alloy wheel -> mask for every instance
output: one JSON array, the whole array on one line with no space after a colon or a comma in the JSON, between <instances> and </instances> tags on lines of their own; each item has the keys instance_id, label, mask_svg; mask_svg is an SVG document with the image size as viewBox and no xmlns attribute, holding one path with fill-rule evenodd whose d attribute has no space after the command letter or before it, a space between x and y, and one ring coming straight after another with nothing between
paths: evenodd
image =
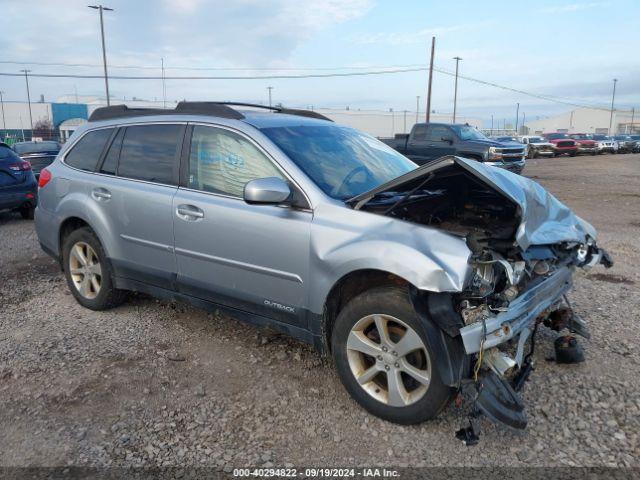
<instances>
[{"instance_id":1,"label":"alloy wheel","mask_svg":"<svg viewBox=\"0 0 640 480\"><path fill-rule=\"evenodd\" d=\"M88 244L84 242L76 242L70 250L69 259L69 270L74 286L83 297L89 299L94 299L99 294L102 283L102 270L99 258L94 249Z\"/></svg>"},{"instance_id":2,"label":"alloy wheel","mask_svg":"<svg viewBox=\"0 0 640 480\"><path fill-rule=\"evenodd\" d=\"M415 330L397 318L382 314L373 314L362 318L353 326L349 334L346 347L349 366L357 382L370 396L387 405L395 407L403 407L414 403L421 399L427 391L431 380L431 364L426 346Z\"/></svg>"}]
</instances>

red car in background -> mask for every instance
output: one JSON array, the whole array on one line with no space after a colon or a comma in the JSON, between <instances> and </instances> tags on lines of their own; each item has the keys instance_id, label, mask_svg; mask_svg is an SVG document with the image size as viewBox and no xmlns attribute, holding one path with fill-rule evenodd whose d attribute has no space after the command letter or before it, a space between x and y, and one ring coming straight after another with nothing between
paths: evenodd
<instances>
[{"instance_id":1,"label":"red car in background","mask_svg":"<svg viewBox=\"0 0 640 480\"><path fill-rule=\"evenodd\" d=\"M590 135L582 133L574 133L569 135L569 137L575 140L578 144L578 153L582 153L594 155L598 154L598 142L594 140Z\"/></svg>"},{"instance_id":2,"label":"red car in background","mask_svg":"<svg viewBox=\"0 0 640 480\"><path fill-rule=\"evenodd\" d=\"M571 156L577 156L579 149L578 151L579 146L577 141L571 138L565 133L546 133L542 135L547 141L553 144L554 148L554 156L558 156L563 154L567 154Z\"/></svg>"}]
</instances>

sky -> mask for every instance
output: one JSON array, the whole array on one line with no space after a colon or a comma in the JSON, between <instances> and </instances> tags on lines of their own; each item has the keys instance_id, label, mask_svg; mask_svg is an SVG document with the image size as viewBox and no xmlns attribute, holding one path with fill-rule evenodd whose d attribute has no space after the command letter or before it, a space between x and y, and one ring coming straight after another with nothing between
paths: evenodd
<instances>
[{"instance_id":1,"label":"sky","mask_svg":"<svg viewBox=\"0 0 640 480\"><path fill-rule=\"evenodd\" d=\"M107 55L111 75L160 76L163 58L167 76L261 76L271 74L306 74L378 71L397 66L427 67L432 36L436 37L435 67L450 72L455 71L455 56L461 57L460 75L576 104L610 108L613 79L617 78L616 107L621 109L640 108L640 0L497 1L363 0L128 0L105 0L114 11L105 13ZM0 12L3 26L0 41L0 73L16 73L26 67L34 73L102 75L98 12L88 8L86 0L0 0ZM420 109L424 111L427 71L350 77L278 79L166 80L166 100L227 100L268 103L267 86L272 86L273 102L295 107L317 107L371 110L416 110L416 96L420 95ZM576 108L460 78L458 86L458 114L484 119L514 119L517 102L528 119L551 115ZM47 102L65 94L104 95L104 81L99 79L29 78L32 100L44 95ZM162 80L110 80L111 96L121 99L163 100ZM434 76L432 107L439 114L453 111L454 76L436 72ZM0 89L7 101L26 101L25 78L0 76ZM83 67L36 64L43 63L89 64Z\"/></svg>"}]
</instances>

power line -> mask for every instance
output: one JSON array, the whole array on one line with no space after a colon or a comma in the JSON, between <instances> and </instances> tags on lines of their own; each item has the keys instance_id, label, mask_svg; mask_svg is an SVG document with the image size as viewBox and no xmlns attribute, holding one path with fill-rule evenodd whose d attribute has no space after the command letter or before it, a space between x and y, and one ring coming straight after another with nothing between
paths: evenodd
<instances>
[{"instance_id":1,"label":"power line","mask_svg":"<svg viewBox=\"0 0 640 480\"><path fill-rule=\"evenodd\" d=\"M201 67L179 66L165 66L166 70L207 71L323 71L346 70L388 69L424 67L424 64L404 64L402 65L369 65L365 66L361 65L326 67ZM81 63L45 62L31 62L8 60L0 60L0 64L26 65L71 67L102 68L102 65L97 64ZM110 68L123 69L158 70L158 66L146 65L109 65Z\"/></svg>"},{"instance_id":2,"label":"power line","mask_svg":"<svg viewBox=\"0 0 640 480\"><path fill-rule=\"evenodd\" d=\"M126 80L249 80L294 79L328 78L339 77L353 77L392 74L427 71L429 68L416 63L417 67L393 68L375 70L348 72L319 73L301 74L278 74L246 76L234 75L198 76L193 75L185 76L163 76L110 75L110 79ZM512 92L550 102L581 108L609 111L606 107L575 102L548 95L539 94L459 74L460 79ZM104 75L84 74L72 74L30 73L29 77L48 78L102 79ZM454 76L456 73L434 66L434 71L445 75ZM21 76L21 74L9 72L0 72L0 76L12 77ZM34 64L22 62L23 66ZM0 61L0 63L9 63L6 61ZM157 71L159 67L154 67ZM617 110L623 112L627 110Z\"/></svg>"},{"instance_id":3,"label":"power line","mask_svg":"<svg viewBox=\"0 0 640 480\"><path fill-rule=\"evenodd\" d=\"M384 70L379 70L359 72L330 73L304 74L297 75L287 74L279 74L248 76L238 76L234 75L228 76L165 76L164 80L252 80L275 79L292 79L340 77L376 75L423 71L427 70L426 66L419 68L408 68ZM69 78L92 79L103 79L104 75L86 74L32 74L31 77L52 78ZM163 76L146 76L124 75L111 75L108 77L112 79L129 80L161 80ZM16 74L9 72L0 72L0 76L20 76L20 74Z\"/></svg>"}]
</instances>

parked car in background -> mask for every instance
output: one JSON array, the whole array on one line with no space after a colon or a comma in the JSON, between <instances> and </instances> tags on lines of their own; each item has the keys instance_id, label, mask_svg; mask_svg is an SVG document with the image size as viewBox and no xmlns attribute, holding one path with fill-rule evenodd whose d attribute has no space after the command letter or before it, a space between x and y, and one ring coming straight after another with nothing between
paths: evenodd
<instances>
[{"instance_id":1,"label":"parked car in background","mask_svg":"<svg viewBox=\"0 0 640 480\"><path fill-rule=\"evenodd\" d=\"M618 144L616 140L609 136L601 134L594 134L590 136L597 144L598 153L618 153Z\"/></svg>"},{"instance_id":2,"label":"parked car in background","mask_svg":"<svg viewBox=\"0 0 640 480\"><path fill-rule=\"evenodd\" d=\"M514 136L499 136L495 137L489 137L490 139L495 140L502 143L512 143L510 142L520 143L518 138Z\"/></svg>"},{"instance_id":3,"label":"parked car in background","mask_svg":"<svg viewBox=\"0 0 640 480\"><path fill-rule=\"evenodd\" d=\"M24 160L28 161L31 165L32 170L37 179L42 169L51 164L61 149L61 145L55 141L29 141L25 142L17 142L12 147L17 154Z\"/></svg>"},{"instance_id":4,"label":"parked car in background","mask_svg":"<svg viewBox=\"0 0 640 480\"><path fill-rule=\"evenodd\" d=\"M516 391L532 370L533 331L543 325L588 335L587 327L565 301L576 268L611 267L611 257L597 245L595 229L535 182L475 160L446 155L420 167L373 137L332 122L315 112L280 109L256 112L239 105L208 102L181 102L172 110L129 109L125 106L99 108L75 133L51 166L42 171L35 228L43 249L61 263L69 290L80 304L95 311L111 308L126 300L125 291L141 291L162 298L183 300L205 309L226 311L238 318L297 337L332 356L339 377L354 400L374 415L399 424L417 423L437 416L465 384L476 389L474 404L490 418L522 430L527 422L524 406ZM462 126L439 126L434 138L461 146L467 137L490 148L494 143ZM562 383L556 401L562 402Z\"/></svg>"},{"instance_id":5,"label":"parked car in background","mask_svg":"<svg viewBox=\"0 0 640 480\"><path fill-rule=\"evenodd\" d=\"M553 144L554 152L554 156L557 156L565 154L572 156L576 156L578 153L578 144L576 140L569 138L568 134L562 133L545 133L542 138L546 138L548 142Z\"/></svg>"},{"instance_id":6,"label":"parked car in background","mask_svg":"<svg viewBox=\"0 0 640 480\"><path fill-rule=\"evenodd\" d=\"M632 153L640 153L640 135L632 134L634 135L629 135L633 140L634 142L631 148Z\"/></svg>"},{"instance_id":7,"label":"parked car in background","mask_svg":"<svg viewBox=\"0 0 640 480\"><path fill-rule=\"evenodd\" d=\"M414 125L409 135L398 135L393 139L380 139L385 143L420 165L433 161L445 155L455 155L479 161L486 164L506 169L518 173L522 171L525 165L525 147L519 143L507 144L493 140L487 137L477 129L466 124L419 123Z\"/></svg>"},{"instance_id":8,"label":"parked car in background","mask_svg":"<svg viewBox=\"0 0 640 480\"><path fill-rule=\"evenodd\" d=\"M550 157L555 155L554 144L546 140L540 136L531 136L527 135L520 138L520 142L524 144L527 148L527 158L536 158L540 156Z\"/></svg>"},{"instance_id":9,"label":"parked car in background","mask_svg":"<svg viewBox=\"0 0 640 480\"><path fill-rule=\"evenodd\" d=\"M14 210L19 212L24 219L33 219L37 198L37 183L30 165L28 161L21 159L6 143L0 143L0 211L5 210Z\"/></svg>"},{"instance_id":10,"label":"parked car in background","mask_svg":"<svg viewBox=\"0 0 640 480\"><path fill-rule=\"evenodd\" d=\"M631 153L633 150L635 142L631 135L621 134L612 137L617 141L618 145L618 153Z\"/></svg>"},{"instance_id":11,"label":"parked car in background","mask_svg":"<svg viewBox=\"0 0 640 480\"><path fill-rule=\"evenodd\" d=\"M583 154L587 154L596 155L598 152L598 146L597 142L593 140L589 134L581 133L573 133L568 136L575 140L578 144L578 153Z\"/></svg>"}]
</instances>

